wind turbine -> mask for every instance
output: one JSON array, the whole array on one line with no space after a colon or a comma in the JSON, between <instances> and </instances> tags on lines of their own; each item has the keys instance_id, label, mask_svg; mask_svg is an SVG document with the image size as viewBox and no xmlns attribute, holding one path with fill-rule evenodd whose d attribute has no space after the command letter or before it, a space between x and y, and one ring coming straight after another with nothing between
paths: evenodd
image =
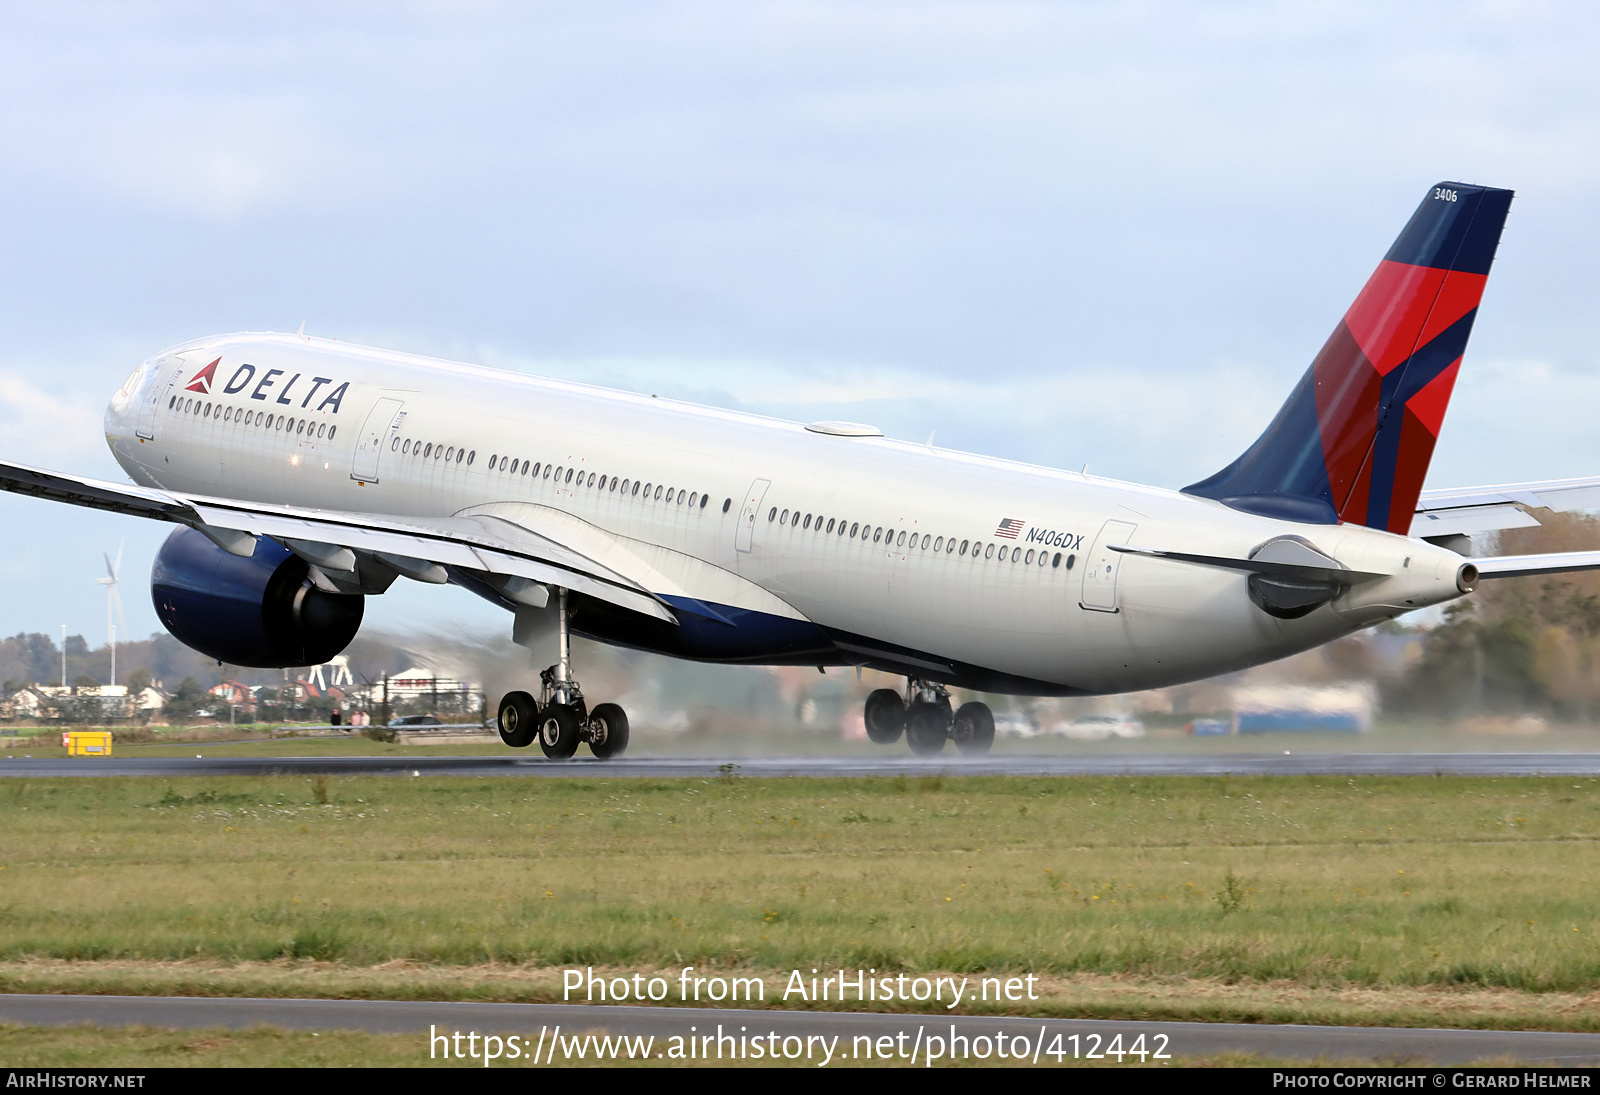
<instances>
[{"instance_id":1,"label":"wind turbine","mask_svg":"<svg viewBox=\"0 0 1600 1095\"><path fill-rule=\"evenodd\" d=\"M110 683L113 687L116 682L116 627L113 623L113 608L117 622L125 632L126 626L118 588L120 567L125 540L119 546L118 555L114 564L108 555L102 554L106 564L107 577L96 579L98 583L107 586L107 624L111 663Z\"/></svg>"}]
</instances>

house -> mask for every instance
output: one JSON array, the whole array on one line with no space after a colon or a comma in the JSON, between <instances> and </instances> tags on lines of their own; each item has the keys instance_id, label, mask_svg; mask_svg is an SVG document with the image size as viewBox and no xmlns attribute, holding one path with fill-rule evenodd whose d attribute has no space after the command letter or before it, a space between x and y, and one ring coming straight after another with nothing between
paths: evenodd
<instances>
[{"instance_id":1,"label":"house","mask_svg":"<svg viewBox=\"0 0 1600 1095\"><path fill-rule=\"evenodd\" d=\"M18 690L8 697L0 714L15 719L51 720L65 717L77 719L115 719L153 715L163 709L167 696L155 686L148 686L132 694L126 685L62 686L34 684Z\"/></svg>"}]
</instances>

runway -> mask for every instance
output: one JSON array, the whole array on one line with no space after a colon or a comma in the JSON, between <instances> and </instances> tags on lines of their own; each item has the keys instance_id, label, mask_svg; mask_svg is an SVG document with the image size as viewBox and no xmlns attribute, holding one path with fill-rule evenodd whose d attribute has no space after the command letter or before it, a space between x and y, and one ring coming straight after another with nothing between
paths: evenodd
<instances>
[{"instance_id":1,"label":"runway","mask_svg":"<svg viewBox=\"0 0 1600 1095\"><path fill-rule=\"evenodd\" d=\"M11 756L0 761L0 777L60 777L338 775L443 776L557 778L849 777L942 776L1104 776L1343 775L1589 776L1600 776L1600 753L1370 753L1021 755L920 758L904 755L833 757L803 756L687 756L626 758L604 762L584 757L560 763L527 756L237 757L203 755L208 747L200 744L198 757L34 758Z\"/></svg>"},{"instance_id":2,"label":"runway","mask_svg":"<svg viewBox=\"0 0 1600 1095\"><path fill-rule=\"evenodd\" d=\"M726 1034L736 1041L723 1044L732 1054L738 1038L836 1038L833 1063L848 1063L872 1052L908 1063L923 1063L935 1037L946 1060L952 1043L983 1038L992 1053L998 1034L1014 1053L1038 1063L1055 1063L1049 1049L1058 1045L1067 1060L1109 1047L1119 1034L1124 1049L1138 1043L1147 1055L1158 1047L1174 1058L1204 1058L1232 1052L1296 1061L1326 1060L1421 1065L1454 1065L1493 1060L1572 1067L1600 1066L1600 1034L1547 1032L1076 1020L920 1014L459 1002L96 996L0 995L0 1021L46 1026L88 1023L103 1026L139 1025L176 1029L272 1027L303 1031L349 1030L417 1036L419 1057L438 1049L430 1034L489 1034L557 1048L549 1034L558 1028L570 1038L591 1032L656 1038L656 1053L669 1038ZM915 1045L923 1047L923 1059L906 1058ZM524 1057L503 1064L531 1063Z\"/></svg>"}]
</instances>

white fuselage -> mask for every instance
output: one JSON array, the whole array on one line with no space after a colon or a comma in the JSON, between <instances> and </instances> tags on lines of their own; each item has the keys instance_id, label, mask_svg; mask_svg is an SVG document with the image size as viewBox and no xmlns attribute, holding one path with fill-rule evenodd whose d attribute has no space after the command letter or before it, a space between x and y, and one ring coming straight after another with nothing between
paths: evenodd
<instances>
[{"instance_id":1,"label":"white fuselage","mask_svg":"<svg viewBox=\"0 0 1600 1095\"><path fill-rule=\"evenodd\" d=\"M1190 680L1286 656L1403 612L1456 597L1460 556L1418 540L1352 525L1303 525L1252 515L1181 493L885 439L814 432L799 424L668 400L298 336L243 334L181 345L147 362L110 402L105 430L116 459L136 483L175 492L431 519L492 503L530 503L563 511L604 531L678 551L756 583L837 639L842 662L880 643L1011 680L1013 691L1120 692ZM1359 586L1298 620L1274 619L1250 602L1242 572L1108 551L1111 544L1234 557L1285 533L1301 536L1351 569L1395 575ZM186 390L196 373L220 358L207 391Z\"/></svg>"}]
</instances>

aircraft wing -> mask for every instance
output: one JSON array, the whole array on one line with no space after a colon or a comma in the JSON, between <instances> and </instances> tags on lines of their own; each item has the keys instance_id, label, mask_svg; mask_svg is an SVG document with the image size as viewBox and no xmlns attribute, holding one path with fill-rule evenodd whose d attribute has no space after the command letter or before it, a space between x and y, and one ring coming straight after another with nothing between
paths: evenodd
<instances>
[{"instance_id":1,"label":"aircraft wing","mask_svg":"<svg viewBox=\"0 0 1600 1095\"><path fill-rule=\"evenodd\" d=\"M634 579L565 544L492 515L414 518L274 505L129 486L10 464L0 464L0 489L61 502L187 525L202 532L225 550L248 556L258 535L276 538L313 565L313 576L333 590L355 593L372 581L374 572L391 581L397 573L432 582L447 581L447 567L480 579L511 601L542 606L545 594L531 586L557 585L675 624L678 620L664 600Z\"/></svg>"},{"instance_id":2,"label":"aircraft wing","mask_svg":"<svg viewBox=\"0 0 1600 1095\"><path fill-rule=\"evenodd\" d=\"M1544 508L1560 512L1600 507L1600 476L1488 486L1423 491L1420 496L1409 535L1424 537L1454 534L1470 534L1539 525L1539 521L1522 508Z\"/></svg>"}]
</instances>

